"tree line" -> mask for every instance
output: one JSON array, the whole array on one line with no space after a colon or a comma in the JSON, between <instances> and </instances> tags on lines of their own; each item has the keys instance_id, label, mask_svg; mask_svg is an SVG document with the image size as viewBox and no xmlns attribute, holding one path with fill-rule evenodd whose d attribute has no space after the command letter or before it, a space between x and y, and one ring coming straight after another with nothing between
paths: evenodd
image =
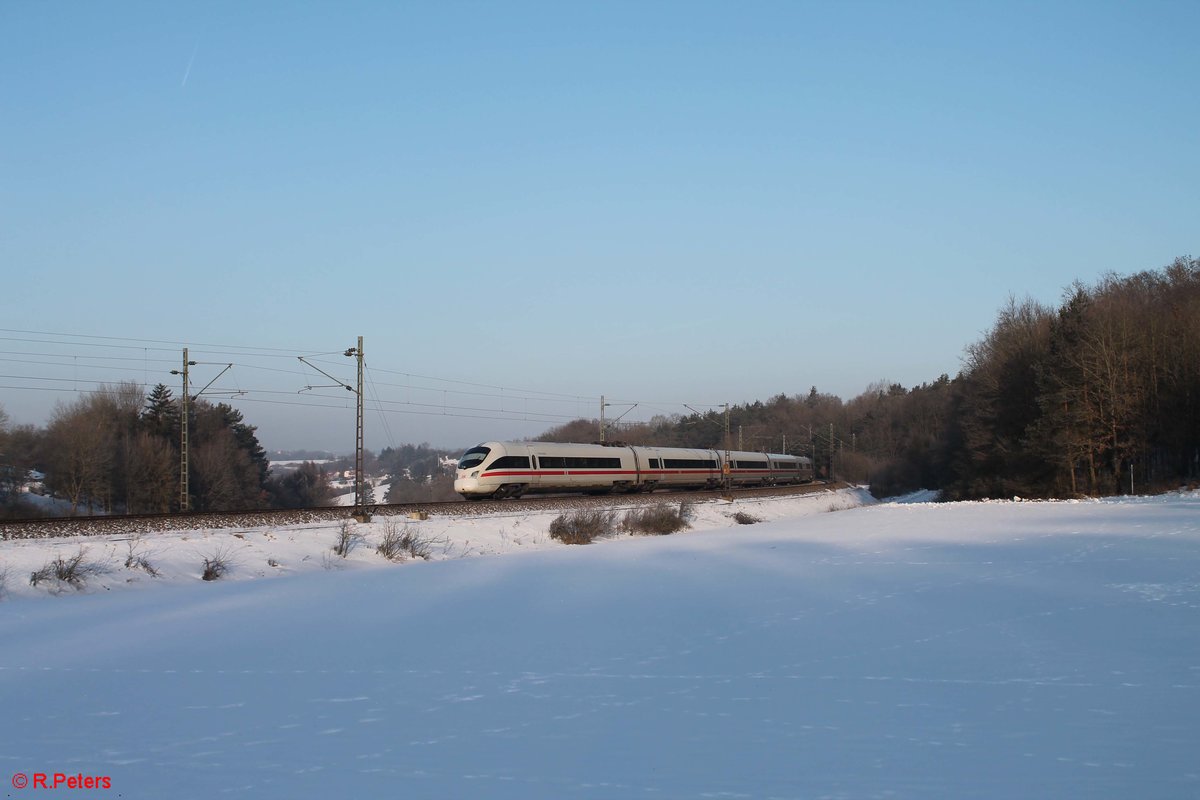
<instances>
[{"instance_id":1,"label":"tree line","mask_svg":"<svg viewBox=\"0 0 1200 800\"><path fill-rule=\"evenodd\" d=\"M163 383L144 396L138 383L128 382L103 386L70 402L56 405L45 428L14 424L0 407L0 516L19 517L39 513L20 492L31 471L41 473L45 491L62 501L58 510L44 506L40 513L172 513L181 510L181 403ZM189 508L195 511L214 511L325 506L335 501L329 475L354 468L351 456L322 465L309 461L275 475L253 427L230 405L192 397L188 402ZM365 451L366 475L387 475L392 489L386 498L367 497L391 502L454 499L453 477L440 461L447 454L428 445L404 445L379 452Z\"/></svg>"},{"instance_id":2,"label":"tree line","mask_svg":"<svg viewBox=\"0 0 1200 800\"><path fill-rule=\"evenodd\" d=\"M1072 285L1057 310L1030 301L1009 303L984 339L968 348L966 363L951 404L955 425L949 487L960 496L1111 494L1133 486L1164 487L1196 479L1200 472L1200 260L1182 257L1162 270L1142 272L1129 277L1107 276L1095 286Z\"/></svg>"},{"instance_id":3,"label":"tree line","mask_svg":"<svg viewBox=\"0 0 1200 800\"><path fill-rule=\"evenodd\" d=\"M136 382L105 385L68 403L57 403L45 428L29 425L13 426L0 410L0 507L11 516L27 515L32 509L20 507L19 487L32 469L43 474L44 487L71 508L70 513L167 513L181 510L181 405L166 386L159 383L146 397ZM191 398L189 402L189 508L198 511L240 510L273 507L290 507L329 497L324 475L313 476L310 469L274 479L269 473L269 462L252 425L247 424L239 411L226 404Z\"/></svg>"},{"instance_id":4,"label":"tree line","mask_svg":"<svg viewBox=\"0 0 1200 800\"><path fill-rule=\"evenodd\" d=\"M1200 479L1200 261L1184 256L1163 269L1122 277L1109 274L1094 286L1072 285L1057 309L1034 302L1010 300L982 340L967 346L962 371L909 389L897 384L878 383L849 401L816 391L735 406L729 411L729 437L733 448L811 455L820 474L869 483L880 497L920 488L940 488L948 499L1098 495L1128 491L1161 489ZM614 437L633 444L723 449L726 441L724 412L714 410L702 414L659 416L647 423L622 426ZM541 438L553 441L594 441L599 437L596 420L577 420L546 432Z\"/></svg>"}]
</instances>

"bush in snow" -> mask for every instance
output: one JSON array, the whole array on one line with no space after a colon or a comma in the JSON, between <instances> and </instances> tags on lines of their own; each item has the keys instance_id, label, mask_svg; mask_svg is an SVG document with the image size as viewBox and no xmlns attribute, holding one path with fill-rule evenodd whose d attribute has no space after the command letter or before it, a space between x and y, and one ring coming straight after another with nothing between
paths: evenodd
<instances>
[{"instance_id":1,"label":"bush in snow","mask_svg":"<svg viewBox=\"0 0 1200 800\"><path fill-rule=\"evenodd\" d=\"M386 523L384 535L375 549L379 554L390 560L394 561L409 557L427 560L431 557L433 542L423 537L416 531L407 525L400 526L393 522Z\"/></svg>"},{"instance_id":2,"label":"bush in snow","mask_svg":"<svg viewBox=\"0 0 1200 800\"><path fill-rule=\"evenodd\" d=\"M141 569L149 575L153 577L158 577L159 573L151 564L147 556L143 553L135 552L136 541L132 541L128 543L128 553L125 562L126 569Z\"/></svg>"},{"instance_id":3,"label":"bush in snow","mask_svg":"<svg viewBox=\"0 0 1200 800\"><path fill-rule=\"evenodd\" d=\"M333 552L344 559L360 544L364 541L364 537L353 530L352 524L349 520L345 520L341 524L337 540L332 548Z\"/></svg>"},{"instance_id":4,"label":"bush in snow","mask_svg":"<svg viewBox=\"0 0 1200 800\"><path fill-rule=\"evenodd\" d=\"M204 565L201 577L203 581L214 581L219 579L225 575L231 568L229 556L226 551L219 551L212 556L204 559Z\"/></svg>"},{"instance_id":5,"label":"bush in snow","mask_svg":"<svg viewBox=\"0 0 1200 800\"><path fill-rule=\"evenodd\" d=\"M78 590L83 588L88 578L105 572L104 565L86 561L86 552L82 547L79 552L70 558L65 558L61 555L32 573L30 577L30 584L35 587L44 582L53 581L63 584L67 584Z\"/></svg>"},{"instance_id":6,"label":"bush in snow","mask_svg":"<svg viewBox=\"0 0 1200 800\"><path fill-rule=\"evenodd\" d=\"M761 519L749 514L745 512L740 511L733 514L733 518L738 524L745 525L758 523L762 521Z\"/></svg>"},{"instance_id":7,"label":"bush in snow","mask_svg":"<svg viewBox=\"0 0 1200 800\"><path fill-rule=\"evenodd\" d=\"M549 528L550 537L566 544L588 544L596 539L610 536L615 533L615 511L590 510L582 509L573 512L561 514L552 521Z\"/></svg>"},{"instance_id":8,"label":"bush in snow","mask_svg":"<svg viewBox=\"0 0 1200 800\"><path fill-rule=\"evenodd\" d=\"M670 534L687 528L692 514L691 506L684 502L677 507L666 504L661 504L627 511L622 522L622 529L631 533L661 535Z\"/></svg>"}]
</instances>

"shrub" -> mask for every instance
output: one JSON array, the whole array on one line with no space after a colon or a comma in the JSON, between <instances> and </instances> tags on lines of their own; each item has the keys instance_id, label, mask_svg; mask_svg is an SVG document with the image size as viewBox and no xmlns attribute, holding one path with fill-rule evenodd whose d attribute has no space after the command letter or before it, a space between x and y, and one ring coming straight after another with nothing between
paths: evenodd
<instances>
[{"instance_id":1,"label":"shrub","mask_svg":"<svg viewBox=\"0 0 1200 800\"><path fill-rule=\"evenodd\" d=\"M611 536L615 533L615 511L588 510L582 509L567 513L561 514L552 521L549 528L550 538L559 540L566 544L588 544L596 539Z\"/></svg>"},{"instance_id":2,"label":"shrub","mask_svg":"<svg viewBox=\"0 0 1200 800\"><path fill-rule=\"evenodd\" d=\"M128 545L128 553L124 564L127 569L140 569L144 571L149 575L153 577L158 577L159 573L151 564L145 554L136 552L135 547L136 543L131 541Z\"/></svg>"},{"instance_id":3,"label":"shrub","mask_svg":"<svg viewBox=\"0 0 1200 800\"><path fill-rule=\"evenodd\" d=\"M364 537L353 530L351 521L347 520L342 522L337 539L332 549L335 554L343 558L345 558L360 544L364 541Z\"/></svg>"},{"instance_id":4,"label":"shrub","mask_svg":"<svg viewBox=\"0 0 1200 800\"><path fill-rule=\"evenodd\" d=\"M44 582L52 580L69 585L77 589L82 589L89 577L101 574L106 570L99 564L85 561L86 552L82 547L76 555L68 559L64 559L62 555L57 556L54 561L49 562L40 569L31 573L30 584L35 587Z\"/></svg>"},{"instance_id":5,"label":"shrub","mask_svg":"<svg viewBox=\"0 0 1200 800\"><path fill-rule=\"evenodd\" d=\"M395 561L402 558L404 552L401 546L400 541L403 534L400 526L393 522L388 522L385 527L385 531L379 543L376 547L376 552L389 560ZM404 526L405 531L408 526Z\"/></svg>"},{"instance_id":6,"label":"shrub","mask_svg":"<svg viewBox=\"0 0 1200 800\"><path fill-rule=\"evenodd\" d=\"M733 518L738 524L745 525L760 523L763 520L745 512L740 511L733 514Z\"/></svg>"},{"instance_id":7,"label":"shrub","mask_svg":"<svg viewBox=\"0 0 1200 800\"><path fill-rule=\"evenodd\" d=\"M419 532L407 525L399 526L393 522L388 522L385 528L385 532L375 551L389 560L395 561L406 557L419 558L425 560L430 559L434 542L421 536Z\"/></svg>"},{"instance_id":8,"label":"shrub","mask_svg":"<svg viewBox=\"0 0 1200 800\"><path fill-rule=\"evenodd\" d=\"M399 534L385 533L379 544L375 547L378 554L391 561L401 560L403 555L398 542Z\"/></svg>"},{"instance_id":9,"label":"shrub","mask_svg":"<svg viewBox=\"0 0 1200 800\"><path fill-rule=\"evenodd\" d=\"M214 581L224 576L230 569L229 557L227 553L223 551L219 551L211 557L204 559L204 566L201 577L205 581Z\"/></svg>"},{"instance_id":10,"label":"shrub","mask_svg":"<svg viewBox=\"0 0 1200 800\"><path fill-rule=\"evenodd\" d=\"M665 503L628 511L625 515L621 527L631 533L658 535L670 534L687 528L692 515L692 507L685 502L676 507Z\"/></svg>"}]
</instances>

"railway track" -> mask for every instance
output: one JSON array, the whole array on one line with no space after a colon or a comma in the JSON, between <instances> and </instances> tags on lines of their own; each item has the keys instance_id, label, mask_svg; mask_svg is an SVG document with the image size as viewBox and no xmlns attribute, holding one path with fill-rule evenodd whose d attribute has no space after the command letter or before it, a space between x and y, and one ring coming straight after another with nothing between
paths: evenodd
<instances>
[{"instance_id":1,"label":"railway track","mask_svg":"<svg viewBox=\"0 0 1200 800\"><path fill-rule=\"evenodd\" d=\"M278 509L231 512L194 512L190 513L93 516L0 521L0 541L84 536L138 534L170 531L287 526L348 519L353 510L345 505L302 509ZM545 495L512 500L459 501L373 505L371 509L374 517L403 517L423 513L431 516L485 516L491 514L612 506L630 507L636 505L711 500L731 495L735 498L775 497L807 494L848 487L846 483L832 482L773 487L752 487L735 489L728 493L721 491L690 491L595 495Z\"/></svg>"}]
</instances>

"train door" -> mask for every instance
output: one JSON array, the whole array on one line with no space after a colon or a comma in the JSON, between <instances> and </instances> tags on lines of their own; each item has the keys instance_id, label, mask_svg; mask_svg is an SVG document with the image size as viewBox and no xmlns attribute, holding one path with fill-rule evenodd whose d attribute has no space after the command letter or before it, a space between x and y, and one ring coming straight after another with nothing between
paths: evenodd
<instances>
[{"instance_id":1,"label":"train door","mask_svg":"<svg viewBox=\"0 0 1200 800\"><path fill-rule=\"evenodd\" d=\"M634 472L633 479L630 488L632 492L641 489L646 479L642 472L648 467L635 447L628 447L629 450L632 455Z\"/></svg>"},{"instance_id":2,"label":"train door","mask_svg":"<svg viewBox=\"0 0 1200 800\"><path fill-rule=\"evenodd\" d=\"M530 463L531 471L529 479L529 488L534 491L542 484L541 467L539 461L539 457L530 450Z\"/></svg>"}]
</instances>

